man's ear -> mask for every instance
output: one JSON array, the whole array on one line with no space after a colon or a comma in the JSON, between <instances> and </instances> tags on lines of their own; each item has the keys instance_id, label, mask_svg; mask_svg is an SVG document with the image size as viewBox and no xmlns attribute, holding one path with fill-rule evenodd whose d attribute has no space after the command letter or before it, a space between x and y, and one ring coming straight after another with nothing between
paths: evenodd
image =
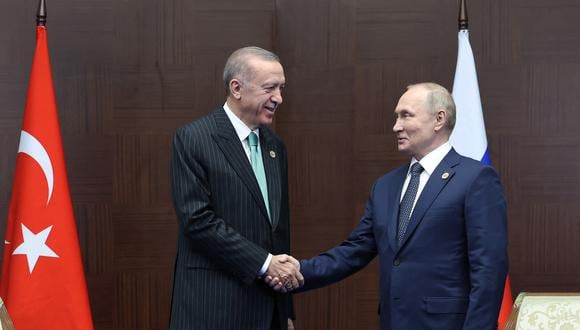
<instances>
[{"instance_id":1,"label":"man's ear","mask_svg":"<svg viewBox=\"0 0 580 330\"><path fill-rule=\"evenodd\" d=\"M229 84L230 94L234 99L239 100L241 99L241 91L240 93L241 87L241 81L235 78L231 80L230 80Z\"/></svg>"},{"instance_id":2,"label":"man's ear","mask_svg":"<svg viewBox=\"0 0 580 330\"><path fill-rule=\"evenodd\" d=\"M436 119L435 130L438 131L445 127L446 125L447 119L447 115L446 110L442 109L438 109L435 116Z\"/></svg>"}]
</instances>

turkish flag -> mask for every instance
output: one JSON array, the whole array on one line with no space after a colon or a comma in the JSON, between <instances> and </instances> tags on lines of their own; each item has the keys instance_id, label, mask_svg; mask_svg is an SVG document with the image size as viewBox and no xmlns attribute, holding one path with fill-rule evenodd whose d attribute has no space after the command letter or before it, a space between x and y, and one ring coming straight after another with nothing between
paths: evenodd
<instances>
[{"instance_id":1,"label":"turkish flag","mask_svg":"<svg viewBox=\"0 0 580 330\"><path fill-rule=\"evenodd\" d=\"M37 26L36 49L34 56L18 152L4 245L0 294L14 323L16 329L89 329L93 328L82 262L68 184L48 51L46 27Z\"/></svg>"}]
</instances>

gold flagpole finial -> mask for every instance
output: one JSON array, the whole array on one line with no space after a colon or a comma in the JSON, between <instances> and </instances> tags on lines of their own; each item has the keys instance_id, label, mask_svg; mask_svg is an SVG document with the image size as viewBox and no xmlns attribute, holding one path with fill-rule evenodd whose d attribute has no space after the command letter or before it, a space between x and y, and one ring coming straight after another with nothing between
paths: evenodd
<instances>
[{"instance_id":1,"label":"gold flagpole finial","mask_svg":"<svg viewBox=\"0 0 580 330\"><path fill-rule=\"evenodd\" d=\"M40 0L37 12L37 26L46 26L47 17L47 13L45 0Z\"/></svg>"},{"instance_id":2,"label":"gold flagpole finial","mask_svg":"<svg viewBox=\"0 0 580 330\"><path fill-rule=\"evenodd\" d=\"M458 22L458 26L459 30L467 30L468 28L468 18L467 13L466 0L460 0L459 13Z\"/></svg>"}]
</instances>

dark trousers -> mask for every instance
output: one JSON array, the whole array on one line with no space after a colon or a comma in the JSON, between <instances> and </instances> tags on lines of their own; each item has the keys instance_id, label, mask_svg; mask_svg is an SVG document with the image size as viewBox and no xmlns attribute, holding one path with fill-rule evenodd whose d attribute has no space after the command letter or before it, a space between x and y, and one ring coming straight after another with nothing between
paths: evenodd
<instances>
[{"instance_id":1,"label":"dark trousers","mask_svg":"<svg viewBox=\"0 0 580 330\"><path fill-rule=\"evenodd\" d=\"M270 328L270 330L282 330L281 326L281 322L279 316L278 308L276 307L275 306L273 313L272 322Z\"/></svg>"}]
</instances>

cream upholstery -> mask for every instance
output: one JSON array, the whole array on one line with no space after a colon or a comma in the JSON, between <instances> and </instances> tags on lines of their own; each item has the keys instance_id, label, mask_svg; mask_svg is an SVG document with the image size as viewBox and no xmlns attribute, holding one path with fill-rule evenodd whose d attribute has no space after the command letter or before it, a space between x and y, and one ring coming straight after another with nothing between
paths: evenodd
<instances>
[{"instance_id":1,"label":"cream upholstery","mask_svg":"<svg viewBox=\"0 0 580 330\"><path fill-rule=\"evenodd\" d=\"M527 330L533 330L537 329L548 330L576 330L580 329L580 292L576 293L524 293L519 294L514 304L512 312L504 329Z\"/></svg>"},{"instance_id":2,"label":"cream upholstery","mask_svg":"<svg viewBox=\"0 0 580 330\"><path fill-rule=\"evenodd\" d=\"M0 297L0 330L14 330L14 327L12 322L8 314L8 312L5 305L4 304L2 299Z\"/></svg>"}]
</instances>

